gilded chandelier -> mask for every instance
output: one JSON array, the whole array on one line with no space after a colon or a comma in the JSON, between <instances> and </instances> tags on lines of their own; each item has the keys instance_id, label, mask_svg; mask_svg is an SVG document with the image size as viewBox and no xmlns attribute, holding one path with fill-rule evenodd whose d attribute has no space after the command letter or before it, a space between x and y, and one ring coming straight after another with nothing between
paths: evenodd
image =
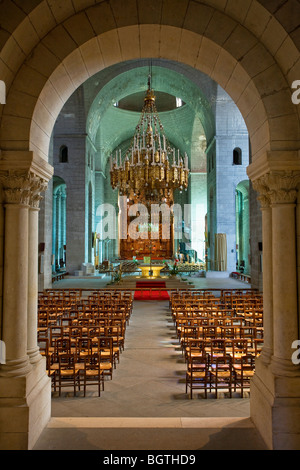
<instances>
[{"instance_id":1,"label":"gilded chandelier","mask_svg":"<svg viewBox=\"0 0 300 470\"><path fill-rule=\"evenodd\" d=\"M134 198L142 202L172 202L174 189L187 190L189 173L187 153L182 157L178 151L171 147L165 136L163 127L157 112L154 93L151 87L150 76L148 83L148 89L144 101L141 117L136 128L132 144L125 154L125 158L122 158L121 150L117 150L115 156L111 155L110 160L110 166L111 184L113 189L118 189L120 194L130 198Z\"/></svg>"}]
</instances>

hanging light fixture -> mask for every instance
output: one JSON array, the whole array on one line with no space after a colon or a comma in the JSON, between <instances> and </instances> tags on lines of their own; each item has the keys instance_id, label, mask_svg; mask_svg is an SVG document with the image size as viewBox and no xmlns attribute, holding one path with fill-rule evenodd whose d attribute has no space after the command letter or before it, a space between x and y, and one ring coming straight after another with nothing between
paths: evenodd
<instances>
[{"instance_id":1,"label":"hanging light fixture","mask_svg":"<svg viewBox=\"0 0 300 470\"><path fill-rule=\"evenodd\" d=\"M148 89L144 100L144 104L139 122L136 128L131 146L123 158L121 150L117 150L115 155L110 155L110 165L111 185L113 189L118 189L120 194L137 200L143 203L155 202L159 203L166 202L172 202L174 189L178 189L182 191L187 189L189 173L187 153L182 157L179 151L172 148L167 139L156 108L154 91L151 88L151 76L149 73L148 84Z\"/></svg>"}]
</instances>

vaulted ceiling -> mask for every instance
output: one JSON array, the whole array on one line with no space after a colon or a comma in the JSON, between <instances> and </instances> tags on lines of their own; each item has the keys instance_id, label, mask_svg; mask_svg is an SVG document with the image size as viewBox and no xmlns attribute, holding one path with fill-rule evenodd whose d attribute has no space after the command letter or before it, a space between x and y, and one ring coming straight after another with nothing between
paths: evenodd
<instances>
[{"instance_id":1,"label":"vaulted ceiling","mask_svg":"<svg viewBox=\"0 0 300 470\"><path fill-rule=\"evenodd\" d=\"M87 133L101 157L101 161L95 162L99 169L104 169L108 158L116 147L128 147L132 138L141 113L150 70L152 79L151 85L155 92L157 109L168 140L183 153L190 154L193 143L193 133L195 126L208 143L215 137L215 108L218 92L218 85L206 75L182 64L163 60L150 60L128 61L106 69L92 77L79 87L64 106L57 120L54 132ZM179 107L175 106L176 98L181 98L183 105Z\"/></svg>"}]
</instances>

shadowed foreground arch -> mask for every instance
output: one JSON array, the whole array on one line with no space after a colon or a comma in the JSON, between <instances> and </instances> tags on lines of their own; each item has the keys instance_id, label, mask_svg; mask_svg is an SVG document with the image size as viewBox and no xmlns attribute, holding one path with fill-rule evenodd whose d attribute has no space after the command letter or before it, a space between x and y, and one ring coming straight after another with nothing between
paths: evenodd
<instances>
[{"instance_id":1,"label":"shadowed foreground arch","mask_svg":"<svg viewBox=\"0 0 300 470\"><path fill-rule=\"evenodd\" d=\"M7 103L1 106L1 144L0 177L3 189L5 239L2 337L6 344L7 363L0 368L0 400L4 403L7 397L11 397L9 406L1 407L8 427L0 435L2 448L31 448L51 415L50 383L36 344L36 315L37 283L35 277L37 254L37 217L40 197L52 175L52 167L47 163L50 138L55 121L66 100L87 79L108 66L132 59L161 58L186 64L207 74L229 94L239 108L248 128L252 150L252 160L248 173L254 187L259 193L263 215L265 342L264 350L259 360L251 392L251 417L270 448L300 448L300 425L296 418L300 408L300 367L291 362L291 345L298 336L298 297L296 248L299 236L296 218L298 191L300 181L299 154L299 108L291 102L291 83L299 77L299 52L294 41L277 18L265 10L257 1L253 1L247 12L220 1L192 2L179 2L178 16L170 14L167 1L156 3L150 1L136 12L136 2L131 2L127 12L123 10L120 1L99 3L81 2L87 9L74 11L74 2L57 1L50 6L44 0L27 15L24 11L15 17L10 9L13 34L9 36L1 51L0 70L7 85ZM20 402L27 415L22 425L10 418L20 412ZM43 18L39 25L37 18Z\"/></svg>"}]
</instances>

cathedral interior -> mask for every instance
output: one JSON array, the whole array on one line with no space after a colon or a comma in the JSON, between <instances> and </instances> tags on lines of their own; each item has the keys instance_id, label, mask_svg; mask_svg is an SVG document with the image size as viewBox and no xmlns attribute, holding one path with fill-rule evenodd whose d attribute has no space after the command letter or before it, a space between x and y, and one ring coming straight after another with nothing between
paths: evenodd
<instances>
[{"instance_id":1,"label":"cathedral interior","mask_svg":"<svg viewBox=\"0 0 300 470\"><path fill-rule=\"evenodd\" d=\"M300 38L299 29L300 7L298 0L127 0L126 5L120 0L6 0L0 3L0 275L0 450L111 449L241 449L296 450L300 449L299 272L300 225L299 198L300 176Z\"/></svg>"}]
</instances>

